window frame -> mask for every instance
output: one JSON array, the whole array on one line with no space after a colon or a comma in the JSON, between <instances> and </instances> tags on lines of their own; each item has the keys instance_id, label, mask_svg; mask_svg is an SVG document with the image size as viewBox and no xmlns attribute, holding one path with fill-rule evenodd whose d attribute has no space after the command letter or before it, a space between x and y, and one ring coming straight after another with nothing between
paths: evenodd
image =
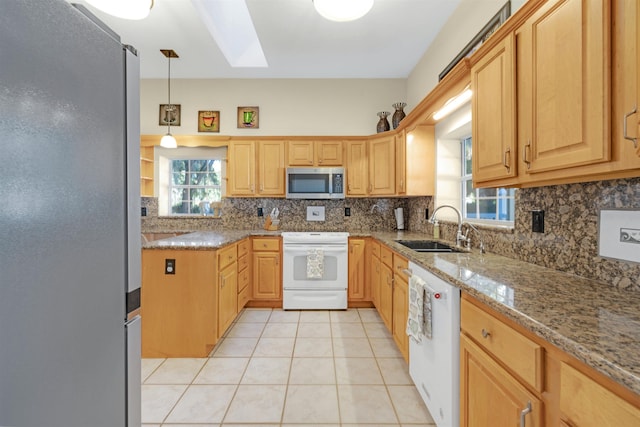
<instances>
[{"instance_id":1,"label":"window frame","mask_svg":"<svg viewBox=\"0 0 640 427\"><path fill-rule=\"evenodd\" d=\"M471 148L472 142L472 135L466 135L460 139L461 155L461 212L463 220L472 223L487 225L513 227L515 222L515 196L517 188L495 188L495 196L488 196L480 194L487 189L471 187L475 196L477 217L468 217L468 206L467 202L468 184L472 182L472 167L466 163L471 161L472 157L468 159L466 158L467 154L466 147ZM500 215L499 208L504 201L508 203L513 216L511 220L498 219L480 218L480 200L495 200L496 204L496 218ZM498 195L502 191L512 194L504 196Z\"/></svg>"},{"instance_id":2,"label":"window frame","mask_svg":"<svg viewBox=\"0 0 640 427\"><path fill-rule=\"evenodd\" d=\"M199 216L211 214L211 211L199 212L193 212L193 204L190 199L181 201L187 203L189 212L173 212L173 190L178 189L182 191L186 189L190 194L192 190L205 190L210 189L217 190L220 195L218 200L207 200L210 202L220 202L223 197L223 166L224 159L216 157L201 158L202 156L186 158L183 157L170 159L168 171L169 175L168 186L168 196L167 200L168 206L168 212L170 216ZM199 173L218 173L219 184L215 185L191 184L174 184L173 177L175 173L179 173L182 171L174 171L174 162L186 162L189 170L185 173L192 176ZM219 173L208 167L206 171L191 171L192 161L219 162Z\"/></svg>"}]
</instances>

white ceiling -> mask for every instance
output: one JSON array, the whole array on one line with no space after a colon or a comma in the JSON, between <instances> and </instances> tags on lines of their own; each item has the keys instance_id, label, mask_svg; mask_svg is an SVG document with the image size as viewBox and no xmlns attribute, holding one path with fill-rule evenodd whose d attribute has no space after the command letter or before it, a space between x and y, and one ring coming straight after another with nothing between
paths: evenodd
<instances>
[{"instance_id":1,"label":"white ceiling","mask_svg":"<svg viewBox=\"0 0 640 427\"><path fill-rule=\"evenodd\" d=\"M86 6L122 37L122 42L136 47L141 55L141 78L167 78L167 59L160 53L160 49L173 49L181 57L171 61L171 78L407 78L444 24L458 5L461 0L376 0L371 11L359 20L347 23L330 22L316 13L311 0L246 0L247 5L268 63L267 68L234 68L229 65L189 0L157 0L148 18L140 21L130 21L113 17ZM70 2L86 4L83 0L66 0ZM210 0L215 1L244 1L240 0Z\"/></svg>"}]
</instances>

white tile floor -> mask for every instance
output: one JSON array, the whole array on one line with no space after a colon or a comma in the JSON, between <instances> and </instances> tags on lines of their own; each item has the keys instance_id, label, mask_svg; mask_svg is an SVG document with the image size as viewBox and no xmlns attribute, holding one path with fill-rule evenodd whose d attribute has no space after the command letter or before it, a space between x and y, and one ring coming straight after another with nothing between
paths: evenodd
<instances>
[{"instance_id":1,"label":"white tile floor","mask_svg":"<svg viewBox=\"0 0 640 427\"><path fill-rule=\"evenodd\" d=\"M142 413L143 427L286 426L322 426L326 427L349 426L436 426L408 375L408 367L375 309L352 309L345 311L288 311L265 309L245 309L208 358L142 359Z\"/></svg>"}]
</instances>

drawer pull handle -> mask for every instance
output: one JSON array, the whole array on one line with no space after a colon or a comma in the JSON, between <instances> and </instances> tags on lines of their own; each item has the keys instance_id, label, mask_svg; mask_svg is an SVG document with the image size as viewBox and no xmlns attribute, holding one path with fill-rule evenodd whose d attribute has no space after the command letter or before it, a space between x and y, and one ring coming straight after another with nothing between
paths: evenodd
<instances>
[{"instance_id":1,"label":"drawer pull handle","mask_svg":"<svg viewBox=\"0 0 640 427\"><path fill-rule=\"evenodd\" d=\"M483 328L481 332L481 333L483 337L484 338L488 338L491 334L490 332Z\"/></svg>"},{"instance_id":2,"label":"drawer pull handle","mask_svg":"<svg viewBox=\"0 0 640 427\"><path fill-rule=\"evenodd\" d=\"M520 427L525 427L526 421L526 415L527 415L532 412L532 408L530 400L527 404L526 408L521 411L520 418Z\"/></svg>"}]
</instances>

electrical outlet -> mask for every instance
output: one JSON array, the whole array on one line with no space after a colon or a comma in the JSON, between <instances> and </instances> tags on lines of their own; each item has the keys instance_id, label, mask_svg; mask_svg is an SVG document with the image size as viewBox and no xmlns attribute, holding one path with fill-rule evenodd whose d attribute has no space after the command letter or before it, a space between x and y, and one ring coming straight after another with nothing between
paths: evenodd
<instances>
[{"instance_id":1,"label":"electrical outlet","mask_svg":"<svg viewBox=\"0 0 640 427\"><path fill-rule=\"evenodd\" d=\"M425 208L425 219L428 220L429 220L429 209L427 208Z\"/></svg>"},{"instance_id":2,"label":"electrical outlet","mask_svg":"<svg viewBox=\"0 0 640 427\"><path fill-rule=\"evenodd\" d=\"M145 207L141 207L141 215L142 217L146 217L147 215L147 208Z\"/></svg>"},{"instance_id":3,"label":"electrical outlet","mask_svg":"<svg viewBox=\"0 0 640 427\"><path fill-rule=\"evenodd\" d=\"M536 211L531 211L532 213L532 232L543 233L544 233L544 211L542 210L534 210Z\"/></svg>"},{"instance_id":4,"label":"electrical outlet","mask_svg":"<svg viewBox=\"0 0 640 427\"><path fill-rule=\"evenodd\" d=\"M350 207L345 207L344 210L344 215L348 217L351 216L351 212Z\"/></svg>"},{"instance_id":5,"label":"electrical outlet","mask_svg":"<svg viewBox=\"0 0 640 427\"><path fill-rule=\"evenodd\" d=\"M262 217L264 216L263 209L262 207L258 207L257 209L257 213L258 217Z\"/></svg>"},{"instance_id":6,"label":"electrical outlet","mask_svg":"<svg viewBox=\"0 0 640 427\"><path fill-rule=\"evenodd\" d=\"M165 274L168 274L175 275L175 271L176 265L175 259L165 259Z\"/></svg>"}]
</instances>

